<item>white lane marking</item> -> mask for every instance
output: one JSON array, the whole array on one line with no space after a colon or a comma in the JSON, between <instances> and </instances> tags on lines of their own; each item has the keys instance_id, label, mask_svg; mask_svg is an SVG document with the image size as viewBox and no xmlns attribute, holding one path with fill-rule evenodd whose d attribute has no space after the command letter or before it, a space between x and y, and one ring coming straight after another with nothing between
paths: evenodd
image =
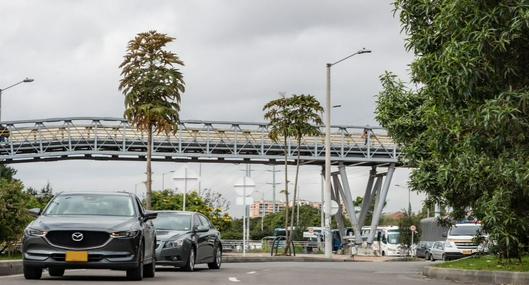
<instances>
[{"instance_id":1,"label":"white lane marking","mask_svg":"<svg viewBox=\"0 0 529 285\"><path fill-rule=\"evenodd\" d=\"M229 277L228 280L232 282L240 282L240 280L235 277Z\"/></svg>"},{"instance_id":2,"label":"white lane marking","mask_svg":"<svg viewBox=\"0 0 529 285\"><path fill-rule=\"evenodd\" d=\"M257 272L255 271L249 271L251 272L247 272L247 274L254 274Z\"/></svg>"}]
</instances>

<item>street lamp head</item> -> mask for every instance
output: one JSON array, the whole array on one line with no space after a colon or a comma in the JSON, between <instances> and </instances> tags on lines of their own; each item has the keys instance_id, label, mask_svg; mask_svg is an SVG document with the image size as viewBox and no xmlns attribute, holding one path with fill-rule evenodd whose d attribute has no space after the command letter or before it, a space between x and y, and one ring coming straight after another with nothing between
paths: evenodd
<instances>
[{"instance_id":1,"label":"street lamp head","mask_svg":"<svg viewBox=\"0 0 529 285\"><path fill-rule=\"evenodd\" d=\"M371 53L372 51L364 48L358 52L358 54Z\"/></svg>"},{"instance_id":2,"label":"street lamp head","mask_svg":"<svg viewBox=\"0 0 529 285\"><path fill-rule=\"evenodd\" d=\"M343 106L340 104L336 105L333 105L332 108L339 108Z\"/></svg>"},{"instance_id":3,"label":"street lamp head","mask_svg":"<svg viewBox=\"0 0 529 285\"><path fill-rule=\"evenodd\" d=\"M23 81L25 83L29 83L34 81L34 79L26 77Z\"/></svg>"}]
</instances>

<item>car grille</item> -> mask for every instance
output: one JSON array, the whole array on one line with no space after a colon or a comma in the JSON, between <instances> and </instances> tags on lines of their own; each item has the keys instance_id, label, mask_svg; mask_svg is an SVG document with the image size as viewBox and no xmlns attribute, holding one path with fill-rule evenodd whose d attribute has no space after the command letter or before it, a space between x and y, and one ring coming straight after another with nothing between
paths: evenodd
<instances>
[{"instance_id":1,"label":"car grille","mask_svg":"<svg viewBox=\"0 0 529 285\"><path fill-rule=\"evenodd\" d=\"M455 242L455 245L460 249L477 249L478 245L472 242Z\"/></svg>"},{"instance_id":2,"label":"car grille","mask_svg":"<svg viewBox=\"0 0 529 285\"><path fill-rule=\"evenodd\" d=\"M53 245L62 247L78 249L85 248L89 248L101 246L105 244L110 238L109 233L105 232L97 231L49 231L46 235L47 240ZM73 238L73 234L78 234L82 234L82 239L77 241Z\"/></svg>"}]
</instances>

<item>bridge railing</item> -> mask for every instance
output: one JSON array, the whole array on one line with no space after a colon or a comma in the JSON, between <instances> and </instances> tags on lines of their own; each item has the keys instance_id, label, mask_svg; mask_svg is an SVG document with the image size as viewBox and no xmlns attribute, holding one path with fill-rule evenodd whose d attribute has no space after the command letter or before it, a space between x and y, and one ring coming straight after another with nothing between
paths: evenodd
<instances>
[{"instance_id":1,"label":"bridge railing","mask_svg":"<svg viewBox=\"0 0 529 285\"><path fill-rule=\"evenodd\" d=\"M13 160L19 158L33 158L41 156L85 154L94 155L145 155L147 144L147 136L145 132L138 131L123 119L103 118L67 118L41 120L4 122L0 142L0 160ZM183 156L189 157L239 158L262 159L281 159L286 151L290 159L295 159L299 153L303 160L322 160L324 156L324 135L303 137L299 149L294 139L288 139L286 149L283 144L272 141L268 136L268 125L264 123L254 123L210 121L182 121L178 131L173 134L155 134L153 138L153 155L163 157ZM369 161L373 160L392 162L398 160L398 149L384 129L373 127L345 126L333 126L331 138L331 156L337 161Z\"/></svg>"}]
</instances>

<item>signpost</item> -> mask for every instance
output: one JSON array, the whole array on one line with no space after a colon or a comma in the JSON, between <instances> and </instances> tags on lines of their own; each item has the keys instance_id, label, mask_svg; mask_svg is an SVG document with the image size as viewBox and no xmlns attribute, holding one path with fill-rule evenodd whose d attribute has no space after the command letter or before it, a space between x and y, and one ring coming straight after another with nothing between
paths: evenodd
<instances>
[{"instance_id":1,"label":"signpost","mask_svg":"<svg viewBox=\"0 0 529 285\"><path fill-rule=\"evenodd\" d=\"M256 185L252 178L248 177L249 176L244 176L235 183L234 186L236 193L240 196L236 198L236 203L243 206L243 257L246 253L247 233L249 230L246 220L248 205L253 203L253 198L249 196L252 194Z\"/></svg>"},{"instance_id":2,"label":"signpost","mask_svg":"<svg viewBox=\"0 0 529 285\"><path fill-rule=\"evenodd\" d=\"M416 231L416 227L415 225L411 225L410 228L411 234L411 238L410 251L414 243L414 234Z\"/></svg>"}]
</instances>

